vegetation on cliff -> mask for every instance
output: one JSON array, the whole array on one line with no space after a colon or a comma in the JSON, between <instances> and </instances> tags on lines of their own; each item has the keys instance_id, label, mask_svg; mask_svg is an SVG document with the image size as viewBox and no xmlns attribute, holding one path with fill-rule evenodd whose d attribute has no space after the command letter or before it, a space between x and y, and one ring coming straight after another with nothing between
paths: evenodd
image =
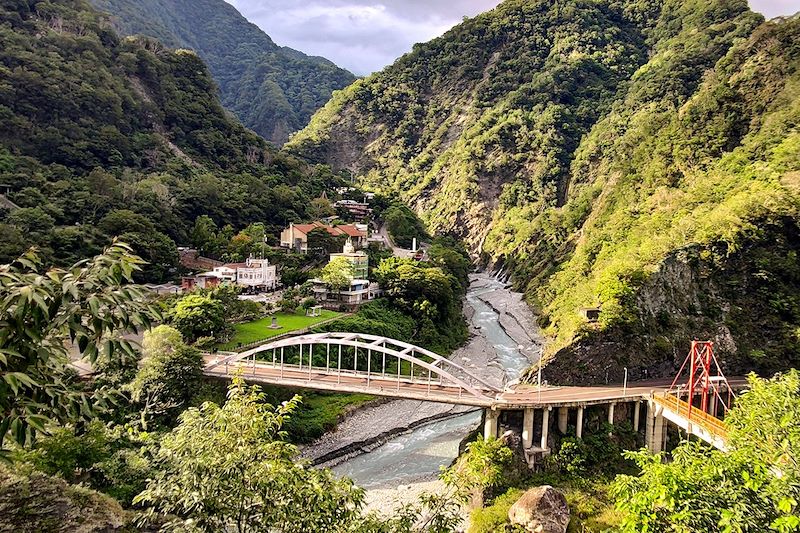
<instances>
[{"instance_id":1,"label":"vegetation on cliff","mask_svg":"<svg viewBox=\"0 0 800 533\"><path fill-rule=\"evenodd\" d=\"M645 358L651 367L684 351L693 334L715 338L735 369L751 366L773 371L795 360L798 323L796 246L798 194L798 79L800 19L765 22L741 0L568 1L558 2L508 0L494 10L466 21L440 38L419 46L388 68L339 92L290 143L291 151L353 171L363 183L382 192L394 191L416 208L433 232L460 234L485 261L506 268L539 310L554 353L564 349L566 366L572 357L586 353L587 366L578 370L584 378L598 379L608 365L613 375ZM779 289L761 308L763 321L741 320L736 309L764 300L748 289L746 300L713 299L704 306L675 299L710 273L743 286L755 278L774 280ZM790 253L777 263L756 250L732 266L725 263L733 253L778 239ZM666 261L684 261L686 248L691 246L684 279L657 277ZM667 287L658 306L647 306L648 282ZM601 307L599 324L589 324L580 314L581 307ZM772 343L761 333L769 322L781 340Z\"/></svg>"},{"instance_id":2,"label":"vegetation on cliff","mask_svg":"<svg viewBox=\"0 0 800 533\"><path fill-rule=\"evenodd\" d=\"M97 7L113 15L114 27L124 35L143 35L156 38L167 47L195 50L207 64L219 87L223 105L235 114L243 124L267 139L279 145L286 141L290 134L306 126L313 113L329 100L332 92L350 84L356 77L322 57L312 57L290 48L278 46L259 28L245 19L232 5L222 0L92 0Z\"/></svg>"}]
</instances>

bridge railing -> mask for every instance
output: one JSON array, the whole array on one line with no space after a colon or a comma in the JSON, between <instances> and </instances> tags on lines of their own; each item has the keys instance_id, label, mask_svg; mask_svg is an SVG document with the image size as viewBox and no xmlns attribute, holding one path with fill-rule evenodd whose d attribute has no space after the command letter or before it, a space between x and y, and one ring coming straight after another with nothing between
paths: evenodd
<instances>
[{"instance_id":1,"label":"bridge railing","mask_svg":"<svg viewBox=\"0 0 800 533\"><path fill-rule=\"evenodd\" d=\"M425 376L373 372L343 368L328 368L283 362L255 359L231 359L239 354L226 353L224 357L206 366L206 373L213 375L235 376L238 372L244 378L250 376L259 377L259 370L270 369L278 372L271 376L265 376L261 372L261 377L272 377L279 380L290 381L296 384L304 382L308 383L320 378L336 378L336 385L342 384L342 378L358 378L364 381L364 392L385 392L393 390L398 391L404 386L416 387L416 391L423 390L427 396L437 392L443 392L451 396L457 395L458 399L471 394L469 390L456 383L447 383L443 381L442 376L431 373ZM391 386L383 386L391 382Z\"/></svg>"},{"instance_id":2,"label":"bridge railing","mask_svg":"<svg viewBox=\"0 0 800 533\"><path fill-rule=\"evenodd\" d=\"M701 410L700 408L692 406L687 402L674 395L665 392L663 395L654 395L653 400L665 408L669 409L682 417L686 418L690 423L701 427L713 435L727 440L727 429L723 421Z\"/></svg>"}]
</instances>

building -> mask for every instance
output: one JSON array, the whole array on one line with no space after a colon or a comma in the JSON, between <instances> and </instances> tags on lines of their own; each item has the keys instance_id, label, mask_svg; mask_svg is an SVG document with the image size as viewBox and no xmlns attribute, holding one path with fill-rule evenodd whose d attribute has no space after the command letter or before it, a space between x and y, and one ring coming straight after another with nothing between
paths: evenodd
<instances>
[{"instance_id":1,"label":"building","mask_svg":"<svg viewBox=\"0 0 800 533\"><path fill-rule=\"evenodd\" d=\"M342 253L338 253L330 254L330 260L339 257L344 257L350 262L353 268L353 274L355 278L366 279L368 278L369 265L369 260L368 256L365 252L360 250L356 251L351 238L348 238L344 245Z\"/></svg>"},{"instance_id":2,"label":"building","mask_svg":"<svg viewBox=\"0 0 800 533\"><path fill-rule=\"evenodd\" d=\"M335 208L346 210L353 218L362 219L372 214L372 209L370 209L369 204L365 202L358 202L354 200L346 200L338 200L334 205Z\"/></svg>"},{"instance_id":3,"label":"building","mask_svg":"<svg viewBox=\"0 0 800 533\"><path fill-rule=\"evenodd\" d=\"M274 290L278 285L277 266L269 264L268 260L250 258L244 263L229 263L218 266L209 271L193 276L183 277L181 287L187 291L197 288L203 289L216 287L223 284L235 284L242 287L251 289Z\"/></svg>"},{"instance_id":4,"label":"building","mask_svg":"<svg viewBox=\"0 0 800 533\"><path fill-rule=\"evenodd\" d=\"M352 279L349 287L342 290L331 290L326 283L319 279L312 279L314 297L321 306L330 309L336 309L345 308L349 310L353 310L362 304L375 299L382 295L382 290L377 283L371 282L366 279Z\"/></svg>"},{"instance_id":5,"label":"building","mask_svg":"<svg viewBox=\"0 0 800 533\"><path fill-rule=\"evenodd\" d=\"M335 226L325 224L318 222L304 224L298 224L290 223L290 226L281 232L281 246L287 248L293 249L304 254L308 251L308 234L315 229L325 229L330 235L337 236L346 236L351 239L355 249L360 249L366 245L367 237L367 225L361 225L351 224Z\"/></svg>"},{"instance_id":6,"label":"building","mask_svg":"<svg viewBox=\"0 0 800 533\"><path fill-rule=\"evenodd\" d=\"M241 287L266 290L274 290L277 286L277 269L276 265L270 265L268 259L257 259L249 258L243 266L238 266L236 270L236 283Z\"/></svg>"}]
</instances>

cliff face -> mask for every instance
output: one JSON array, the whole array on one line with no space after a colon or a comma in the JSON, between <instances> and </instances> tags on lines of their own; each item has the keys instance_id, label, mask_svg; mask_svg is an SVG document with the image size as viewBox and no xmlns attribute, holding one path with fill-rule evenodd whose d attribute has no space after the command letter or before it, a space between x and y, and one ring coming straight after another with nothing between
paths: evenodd
<instances>
[{"instance_id":1,"label":"cliff face","mask_svg":"<svg viewBox=\"0 0 800 533\"><path fill-rule=\"evenodd\" d=\"M689 247L732 254L755 244L765 229L783 220L797 220L800 140L797 130L800 19L765 22L741 0L689 1L506 1L493 11L464 22L439 39L418 46L392 66L337 93L288 146L296 153L352 171L366 186L399 195L415 207L433 231L462 236L479 259L508 268L515 283L542 313L543 326L552 339L549 352L568 362L582 352L589 358L612 352L618 358L669 364L703 328L679 328L645 319L654 314L645 291L670 268L664 265ZM739 363L772 368L786 365L785 352L773 346L757 357L764 337L739 328L722 350ZM692 314L680 300L690 279L666 276L667 291L652 305L685 318ZM800 308L794 300L779 318L785 341L800 319ZM744 279L780 268L768 261L760 265L744 260L740 276ZM588 324L578 310L595 306L602 308L598 324ZM650 337L667 336L667 343L652 343Z\"/></svg>"}]
</instances>

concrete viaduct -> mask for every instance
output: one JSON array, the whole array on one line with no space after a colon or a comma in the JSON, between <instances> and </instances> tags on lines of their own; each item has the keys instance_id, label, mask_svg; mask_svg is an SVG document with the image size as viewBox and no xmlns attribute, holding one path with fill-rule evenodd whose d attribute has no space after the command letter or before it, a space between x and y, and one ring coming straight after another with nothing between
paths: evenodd
<instances>
[{"instance_id":1,"label":"concrete viaduct","mask_svg":"<svg viewBox=\"0 0 800 533\"><path fill-rule=\"evenodd\" d=\"M373 395L472 406L484 409L484 437L497 436L501 413L521 412L523 446L531 459L549 454L549 432L554 418L556 428L564 435L572 419L577 438L583 437L585 409L596 406L605 410L608 422L613 424L619 417L614 414L623 405L634 430L638 431L644 417L646 446L654 453L663 450L666 438L666 423L670 422L720 449L725 449L726 437L724 424L717 418L690 406L670 392L670 382L656 380L626 384L591 387L518 385L504 390L485 381L473 371L423 348L389 338L367 334L330 332L286 338L239 353L206 354L204 371L207 376L229 378L238 373L251 382L347 393L367 393ZM730 380L731 387L742 384L744 380ZM718 412L715 404L711 413Z\"/></svg>"}]
</instances>

